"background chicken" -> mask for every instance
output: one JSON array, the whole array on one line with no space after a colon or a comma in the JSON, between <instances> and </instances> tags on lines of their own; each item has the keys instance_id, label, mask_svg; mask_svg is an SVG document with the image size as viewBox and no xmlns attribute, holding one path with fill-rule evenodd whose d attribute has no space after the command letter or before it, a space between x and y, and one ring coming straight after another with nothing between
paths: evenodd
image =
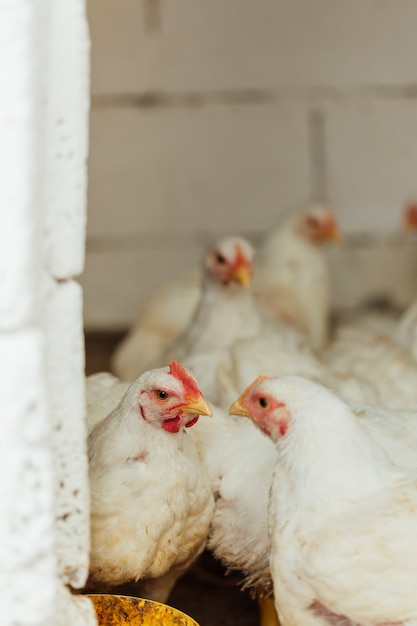
<instances>
[{"instance_id":1,"label":"background chicken","mask_svg":"<svg viewBox=\"0 0 417 626\"><path fill-rule=\"evenodd\" d=\"M207 471L202 464L195 445L184 428L194 425L200 415L207 415L211 413L193 377L174 360L169 367L148 371L131 384L115 409L93 429L89 437L89 449L91 500L91 546L89 588L100 590L118 586L133 581L141 581L137 594L165 602L179 575L184 572L204 548L213 512L213 496Z\"/></svg>"},{"instance_id":2,"label":"background chicken","mask_svg":"<svg viewBox=\"0 0 417 626\"><path fill-rule=\"evenodd\" d=\"M327 208L313 205L293 212L280 221L258 247L259 260L255 269L255 286L256 299L272 317L289 322L307 334L314 348L321 348L326 342L328 333L330 297L329 292L329 280L323 243L339 238L335 215ZM115 350L112 359L112 371L122 380L133 380L188 328L200 299L200 273L196 272L158 285L147 294L147 298L132 329Z\"/></svg>"},{"instance_id":3,"label":"background chicken","mask_svg":"<svg viewBox=\"0 0 417 626\"><path fill-rule=\"evenodd\" d=\"M417 299L411 303L401 317L395 329L395 338L398 342L413 358L417 363Z\"/></svg>"},{"instance_id":4,"label":"background chicken","mask_svg":"<svg viewBox=\"0 0 417 626\"><path fill-rule=\"evenodd\" d=\"M186 330L161 358L165 360L167 356L174 355L180 359L229 347L236 339L245 336L251 336L259 331L260 321L250 290L246 289L251 283L254 254L254 249L248 241L239 237L228 237L215 243L204 256L202 272L202 284L199 301L194 316Z\"/></svg>"},{"instance_id":5,"label":"background chicken","mask_svg":"<svg viewBox=\"0 0 417 626\"><path fill-rule=\"evenodd\" d=\"M298 211L288 217L267 236L259 248L258 260L254 282L255 293L260 302L273 317L293 323L305 333L314 349L320 350L326 345L329 333L330 295L329 274L325 255L322 248L325 242L338 240L340 236L335 215L329 208L321 205L314 205L307 210Z\"/></svg>"},{"instance_id":6,"label":"background chicken","mask_svg":"<svg viewBox=\"0 0 417 626\"><path fill-rule=\"evenodd\" d=\"M382 335L398 343L415 358L417 352L415 335L417 334L415 328L417 321L417 305L413 301L405 310L389 302L371 303L360 306L344 315L337 315L336 328L341 327L358 328L363 331L369 331L374 335ZM401 230L413 235L417 229L417 206L414 202L406 205L401 217Z\"/></svg>"},{"instance_id":7,"label":"background chicken","mask_svg":"<svg viewBox=\"0 0 417 626\"><path fill-rule=\"evenodd\" d=\"M260 372L272 376L294 374L322 384L332 389L346 401L381 405L392 408L411 408L417 401L417 371L416 364L409 354L392 338L378 335L374 332L363 328L351 327L342 327L337 330L336 337L320 357L306 340L292 325L281 323L275 325L272 333L267 329L257 336L242 339L235 342L228 351L224 353L217 368L218 403L226 410L230 404Z\"/></svg>"},{"instance_id":8,"label":"background chicken","mask_svg":"<svg viewBox=\"0 0 417 626\"><path fill-rule=\"evenodd\" d=\"M261 372L272 376L287 373L295 373L318 380L325 376L327 370L319 361L310 346L302 336L294 331L293 327L282 324L280 333L277 326L273 333L264 332L261 336L239 340L235 342L228 352L223 355L217 370L217 384L219 392L219 404L226 410L235 399L252 380Z\"/></svg>"},{"instance_id":9,"label":"background chicken","mask_svg":"<svg viewBox=\"0 0 417 626\"><path fill-rule=\"evenodd\" d=\"M348 377L353 381L357 381L360 386L366 384L375 391L375 402L389 408L409 408L417 403L417 362L416 357L417 347L417 305L413 302L400 317L392 315L371 314L361 311L351 320L337 327L332 341L322 355L323 363L338 377ZM406 207L403 216L403 225L409 232L417 229L417 207L413 204Z\"/></svg>"},{"instance_id":10,"label":"background chicken","mask_svg":"<svg viewBox=\"0 0 417 626\"><path fill-rule=\"evenodd\" d=\"M393 338L363 328L346 326L339 329L333 341L322 356L323 362L336 377L349 379L374 390L376 397L375 402L384 406L392 408L409 408L417 403L417 363L406 349L402 348Z\"/></svg>"},{"instance_id":11,"label":"background chicken","mask_svg":"<svg viewBox=\"0 0 417 626\"><path fill-rule=\"evenodd\" d=\"M385 452L360 426L356 417L345 403L323 387L297 377L284 377L280 379L260 379L247 389L230 411L252 417L259 429L273 440L276 446L276 460L270 500L271 565L277 609L283 626L337 624L411 624L417 617L417 545L414 539L417 529L417 473L392 464Z\"/></svg>"},{"instance_id":12,"label":"background chicken","mask_svg":"<svg viewBox=\"0 0 417 626\"><path fill-rule=\"evenodd\" d=\"M223 352L229 348L237 338L256 335L260 332L262 320L257 310L249 287L251 279L254 250L250 243L239 237L229 237L218 242L207 251L203 263L203 282L199 301L194 315L187 329L171 347L156 359L155 366L172 358L180 360L190 367L207 397L212 401L217 402L217 393L215 376L217 364Z\"/></svg>"},{"instance_id":13,"label":"background chicken","mask_svg":"<svg viewBox=\"0 0 417 626\"><path fill-rule=\"evenodd\" d=\"M395 328L394 337L409 352L417 362L417 297L407 308L403 313ZM416 233L417 229L417 205L413 203L406 207L403 217L403 225L406 231L412 233Z\"/></svg>"}]
</instances>

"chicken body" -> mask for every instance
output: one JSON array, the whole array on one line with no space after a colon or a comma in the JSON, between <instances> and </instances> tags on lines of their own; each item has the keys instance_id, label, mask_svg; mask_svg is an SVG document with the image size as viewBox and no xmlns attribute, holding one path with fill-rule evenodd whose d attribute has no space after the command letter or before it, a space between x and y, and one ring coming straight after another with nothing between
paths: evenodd
<instances>
[{"instance_id":1,"label":"chicken body","mask_svg":"<svg viewBox=\"0 0 417 626\"><path fill-rule=\"evenodd\" d=\"M417 363L417 299L412 301L399 318L395 325L394 329L391 335L413 358ZM415 233L417 230L417 206L415 202L410 202L405 208L403 214L402 221L403 231Z\"/></svg>"},{"instance_id":2,"label":"chicken body","mask_svg":"<svg viewBox=\"0 0 417 626\"><path fill-rule=\"evenodd\" d=\"M336 377L349 379L374 390L376 403L388 408L405 409L412 407L417 403L417 363L407 351L391 338L362 328L354 327L340 328L335 339L322 356L323 362ZM351 399L360 400L356 397Z\"/></svg>"},{"instance_id":3,"label":"chicken body","mask_svg":"<svg viewBox=\"0 0 417 626\"><path fill-rule=\"evenodd\" d=\"M220 359L217 371L218 402L222 408L227 409L236 397L261 372L269 376L297 375L322 384L334 390L346 401L371 404L380 403L382 394L371 373L361 377L358 372L344 368L333 370L317 356L303 336L292 327L282 324L280 328L276 324L272 332L264 331L260 336L236 341L230 349ZM389 395L389 390L383 389L384 397Z\"/></svg>"},{"instance_id":4,"label":"chicken body","mask_svg":"<svg viewBox=\"0 0 417 626\"><path fill-rule=\"evenodd\" d=\"M89 449L91 497L91 547L89 588L105 589L134 581L147 581L142 591L145 596L164 602L177 578L190 565L205 546L214 505L210 481L194 443L184 428L193 425L200 414L209 414L209 410L193 378L174 361L169 367L146 372L130 386L114 411L95 426L89 437Z\"/></svg>"},{"instance_id":5,"label":"chicken body","mask_svg":"<svg viewBox=\"0 0 417 626\"><path fill-rule=\"evenodd\" d=\"M269 517L271 544L271 565L276 606L282 626L300 626L351 625L372 626L392 624L415 625L417 615L417 471L395 466L380 446L363 430L349 407L336 396L321 386L296 377L256 380L231 409L252 417L258 426L276 445L276 461L270 496Z\"/></svg>"},{"instance_id":6,"label":"chicken body","mask_svg":"<svg viewBox=\"0 0 417 626\"><path fill-rule=\"evenodd\" d=\"M305 333L314 349L319 351L327 344L329 329L330 297L330 283L328 266L322 244L330 239L336 239L338 235L336 220L332 212L325 207L318 205L296 212L269 233L259 249L257 270L254 280L254 289L256 297L272 317L292 323Z\"/></svg>"},{"instance_id":7,"label":"chicken body","mask_svg":"<svg viewBox=\"0 0 417 626\"><path fill-rule=\"evenodd\" d=\"M276 323L273 329L264 328L260 336L237 340L231 347L220 359L217 371L217 383L220 406L226 410L234 400L242 391L260 372L272 376L292 373L322 382L327 381L330 385L331 379L326 367L319 360L304 337L293 327L281 323Z\"/></svg>"},{"instance_id":8,"label":"chicken body","mask_svg":"<svg viewBox=\"0 0 417 626\"><path fill-rule=\"evenodd\" d=\"M415 300L406 310L401 317L395 331L395 338L404 349L408 351L417 363L417 300Z\"/></svg>"},{"instance_id":9,"label":"chicken body","mask_svg":"<svg viewBox=\"0 0 417 626\"><path fill-rule=\"evenodd\" d=\"M235 416L228 416L220 409L214 408L213 418L209 420L200 420L190 433L197 445L204 462L208 469L215 498L215 509L209 537L208 546L214 556L230 570L239 570L242 574L242 582L245 587L261 587L264 594L271 592L271 580L268 562L268 537L267 510L268 496L276 454L274 445L257 430L249 420L245 421Z\"/></svg>"}]
</instances>

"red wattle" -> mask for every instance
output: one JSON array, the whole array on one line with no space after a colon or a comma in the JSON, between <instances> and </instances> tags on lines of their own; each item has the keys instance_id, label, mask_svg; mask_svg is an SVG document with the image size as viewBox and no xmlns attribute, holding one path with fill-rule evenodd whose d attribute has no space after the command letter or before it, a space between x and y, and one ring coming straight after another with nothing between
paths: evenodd
<instances>
[{"instance_id":1,"label":"red wattle","mask_svg":"<svg viewBox=\"0 0 417 626\"><path fill-rule=\"evenodd\" d=\"M178 433L181 427L181 421L182 421L180 416L176 416L176 417L164 420L162 423L162 427L167 431L173 433Z\"/></svg>"}]
</instances>

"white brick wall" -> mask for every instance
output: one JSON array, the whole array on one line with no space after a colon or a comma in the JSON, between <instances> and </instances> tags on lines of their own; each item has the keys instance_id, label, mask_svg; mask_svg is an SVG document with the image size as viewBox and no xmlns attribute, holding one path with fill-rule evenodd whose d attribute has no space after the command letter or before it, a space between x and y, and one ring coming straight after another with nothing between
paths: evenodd
<instances>
[{"instance_id":1,"label":"white brick wall","mask_svg":"<svg viewBox=\"0 0 417 626\"><path fill-rule=\"evenodd\" d=\"M401 98L389 99L357 98L334 103L326 106L326 135L328 196L333 204L339 209L343 226L347 232L363 231L367 232L376 231L389 232L399 227L399 209L407 198L417 198L417 100Z\"/></svg>"},{"instance_id":2,"label":"white brick wall","mask_svg":"<svg viewBox=\"0 0 417 626\"><path fill-rule=\"evenodd\" d=\"M182 242L171 243L163 248L160 243L148 247L144 243L133 249L95 250L89 252L87 269L82 278L84 293L84 305L87 321L87 326L103 330L118 328L126 328L136 316L140 297L157 282L180 275L198 264L201 256L201 240L188 242L183 238Z\"/></svg>"},{"instance_id":3,"label":"white brick wall","mask_svg":"<svg viewBox=\"0 0 417 626\"><path fill-rule=\"evenodd\" d=\"M236 89L277 89L288 86L307 87L351 87L375 85L401 85L415 82L416 75L415 54L415 32L416 6L414 0L298 0L211 0L205 3L189 0L100 0L88 0L93 44L93 94L136 93L147 91L200 92ZM158 14L151 24L148 16L151 11Z\"/></svg>"},{"instance_id":4,"label":"white brick wall","mask_svg":"<svg viewBox=\"0 0 417 626\"><path fill-rule=\"evenodd\" d=\"M314 199L328 199L339 214L342 227L349 234L388 235L399 228L402 205L417 194L417 65L415 61L415 30L417 3L413 0L354 0L345 3L332 0L213 0L209 2L179 0L88 0L93 49L92 82L93 100L88 213L89 217L86 271L81 281L86 287L85 322L89 328L123 328L131 322L149 284L185 269L208 238L232 231L254 236L271 225L280 209ZM377 283L403 302L413 297L416 281L412 271L384 273L379 269L380 249L355 276L338 265L350 261L349 239L343 252L334 256L335 305L357 301ZM339 276L349 280L344 297ZM362 257L352 248L352 266ZM393 260L402 254L393 243ZM108 269L108 281L100 273L100 266ZM400 272L405 283L399 288L396 280Z\"/></svg>"},{"instance_id":5,"label":"white brick wall","mask_svg":"<svg viewBox=\"0 0 417 626\"><path fill-rule=\"evenodd\" d=\"M260 107L255 105L237 106L217 105L198 108L156 108L148 111L116 108L93 111L91 133L93 154L90 161L89 216L89 233L92 237L129 235L170 234L192 233L196 231L213 233L238 230L264 230L277 216L277 196L284 205L305 201L310 195L310 179L306 107L279 103ZM278 184L281 179L288 182L282 191Z\"/></svg>"}]
</instances>

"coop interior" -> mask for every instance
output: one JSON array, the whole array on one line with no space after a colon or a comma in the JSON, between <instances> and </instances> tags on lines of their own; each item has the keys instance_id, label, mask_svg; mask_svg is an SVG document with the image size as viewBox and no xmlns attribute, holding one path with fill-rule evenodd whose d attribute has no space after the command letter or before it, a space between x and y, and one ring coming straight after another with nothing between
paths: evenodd
<instances>
[{"instance_id":1,"label":"coop interior","mask_svg":"<svg viewBox=\"0 0 417 626\"><path fill-rule=\"evenodd\" d=\"M88 168L87 237L85 268L79 279L83 289L87 376L104 370L123 377L126 372L115 359L115 353L134 325L164 333L159 308L173 311L176 326L166 343L185 330L199 299L183 286L188 276L201 276L203 256L209 246L227 236L242 236L255 246L254 276L257 270L256 257L268 233L292 214L320 204L333 212L341 238L321 247L330 280L329 343L338 324L369 314L382 333L386 323L395 325L416 294L417 241L404 216L417 198L417 84L414 25L417 18L417 6L411 2L356 1L337 4L328 0L195 2L187 0L87 0L91 43L91 102ZM257 604L250 592L239 590L239 573L226 575L226 569L206 551L174 588L168 603L190 615L202 626L260 623ZM162 347L144 339L135 345L138 356L137 375ZM143 318L159 292L151 322ZM315 294L312 288L310 307L315 307ZM135 360L134 351L124 358Z\"/></svg>"},{"instance_id":2,"label":"coop interior","mask_svg":"<svg viewBox=\"0 0 417 626\"><path fill-rule=\"evenodd\" d=\"M290 213L322 204L333 211L342 238L327 243L322 250L330 277L329 342L337 324L367 313L381 319L378 333L387 322L399 319L416 294L417 245L411 229L405 227L405 213L417 197L417 119L414 27L417 8L412 2L362 2L336 3L323 0L193 3L186 0L167 2L160 0L87 0L92 45L90 139L88 166L88 224L85 268L79 280L83 286L87 376L106 369L123 376L126 372L115 359L115 352L134 325L152 325L143 313L158 290L160 295L152 315L158 325L159 305L178 317L177 335L184 330L197 303L183 286L187 276L201 273L203 255L209 245L225 236L245 236L259 251L267 234ZM239 591L239 575L225 575L225 569L207 553L176 585L169 601L205 626L221 623L255 625L259 619L256 603L248 592ZM143 339L134 346L138 352L149 350L149 363L159 348ZM138 356L137 375L147 361ZM182 302L172 303L176 287ZM135 360L134 352L123 358Z\"/></svg>"},{"instance_id":3,"label":"coop interior","mask_svg":"<svg viewBox=\"0 0 417 626\"><path fill-rule=\"evenodd\" d=\"M413 419L417 404L417 75L415 36L417 3L412 0L209 0L40 0L5 0L0 34L0 67L8 95L0 101L2 200L0 337L4 362L0 391L6 424L0 470L10 480L2 488L0 573L5 572L1 595L6 623L24 626L93 626L98 616L86 596L95 593L154 599L182 612L201 626L278 626L276 610L264 601L273 588L281 626L380 626L414 624L417 617L415 533L417 529L417 440ZM125 606L110 607L98 626L136 623ZM340 526L348 528L346 543L334 541L343 532L330 524L340 507L352 507ZM141 571L134 553L149 554L150 534L158 549ZM339 563L350 558L357 569L338 581ZM323 524L332 531L311 546L310 534ZM156 615L154 624L182 623L181 617ZM135 619L147 612L146 600L134 600ZM140 548L131 529L132 518L140 519ZM182 402L167 410L174 387ZM367 499L381 492L385 499L373 508ZM325 421L332 412L340 419L340 430ZM361 589L370 589L364 618ZM287 463L294 448L303 462ZM277 512L293 512L284 523ZM305 432L318 437L309 446ZM164 365L167 371L143 375ZM364 507L356 518L356 501Z\"/></svg>"}]
</instances>

